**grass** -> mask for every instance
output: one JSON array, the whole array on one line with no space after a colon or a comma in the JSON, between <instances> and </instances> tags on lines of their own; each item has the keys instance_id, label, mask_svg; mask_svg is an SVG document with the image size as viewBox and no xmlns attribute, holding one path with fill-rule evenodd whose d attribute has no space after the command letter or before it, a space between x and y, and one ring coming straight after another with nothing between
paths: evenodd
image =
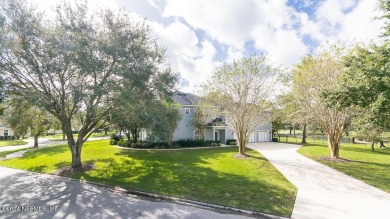
<instances>
[{"instance_id":1,"label":"grass","mask_svg":"<svg viewBox=\"0 0 390 219\"><path fill-rule=\"evenodd\" d=\"M27 144L29 142L27 142L23 140L19 140L15 139L17 140L0 140L0 147L10 146L23 145Z\"/></svg>"},{"instance_id":2,"label":"grass","mask_svg":"<svg viewBox=\"0 0 390 219\"><path fill-rule=\"evenodd\" d=\"M107 141L86 142L82 151L82 159L86 162L94 162L98 169L71 176L72 178L92 181L125 188L161 194L233 207L289 217L291 216L297 189L267 160L258 152L248 149L248 154L252 157L245 159L237 159L232 156L238 152L236 147L224 148L168 151L148 150L124 150L109 146ZM69 149L65 146L59 146L26 152L24 157L5 161L0 161L0 165L38 172L51 173L57 169L69 165L71 156Z\"/></svg>"},{"instance_id":3,"label":"grass","mask_svg":"<svg viewBox=\"0 0 390 219\"><path fill-rule=\"evenodd\" d=\"M390 193L390 171L389 173L390 165L390 147L384 148L375 148L375 152L371 152L371 146L367 144L342 144L340 148L340 157L350 160L352 162L332 162L321 159L321 157L330 156L330 151L325 143L319 142L315 143L309 143L300 148L297 152L314 160L337 170L355 178L363 181L386 192Z\"/></svg>"},{"instance_id":4,"label":"grass","mask_svg":"<svg viewBox=\"0 0 390 219\"><path fill-rule=\"evenodd\" d=\"M53 135L47 135L42 137L46 138L48 138L46 139L57 141L55 140L62 141L63 139L63 135L61 134L57 134ZM97 137L104 137L109 136L114 132L108 132L108 135L104 135L106 134L103 132L99 133L92 133L90 137L90 138ZM77 138L78 134L73 134L74 137Z\"/></svg>"}]
</instances>

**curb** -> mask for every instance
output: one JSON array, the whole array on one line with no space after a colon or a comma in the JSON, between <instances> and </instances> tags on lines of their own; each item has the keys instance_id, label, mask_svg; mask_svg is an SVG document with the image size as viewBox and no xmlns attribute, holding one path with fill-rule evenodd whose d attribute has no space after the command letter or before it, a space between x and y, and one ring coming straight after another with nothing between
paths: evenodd
<instances>
[{"instance_id":1,"label":"curb","mask_svg":"<svg viewBox=\"0 0 390 219\"><path fill-rule=\"evenodd\" d=\"M119 187L89 181L83 180L79 180L71 178L60 176L45 174L46 175L53 176L65 179L72 181L93 185L104 188L112 192L117 193L124 193L132 195L150 198L161 200L170 201L176 203L182 204L189 205L201 208L205 208L214 210L227 212L236 214L240 215L249 216L257 218L260 217L260 218L281 219L290 219L284 217L253 211L247 210L231 207L214 204L207 203L203 202L180 198L173 197L159 194L151 193L135 190L130 189L126 189Z\"/></svg>"},{"instance_id":2,"label":"curb","mask_svg":"<svg viewBox=\"0 0 390 219\"><path fill-rule=\"evenodd\" d=\"M186 199L173 197L159 194L145 192L136 190L126 189L119 187L104 184L85 180L81 180L55 175L44 173L31 172L29 171L8 167L0 166L2 167L16 170L32 174L40 175L44 175L50 177L55 177L60 179L82 183L104 188L110 192L117 193L125 193L131 195L139 196L149 198L168 201L175 203L192 206L200 208L204 208L226 213L226 212L239 215L248 216L256 218L283 219L289 219L289 218L268 214L260 212L247 210L231 207L208 203Z\"/></svg>"}]
</instances>

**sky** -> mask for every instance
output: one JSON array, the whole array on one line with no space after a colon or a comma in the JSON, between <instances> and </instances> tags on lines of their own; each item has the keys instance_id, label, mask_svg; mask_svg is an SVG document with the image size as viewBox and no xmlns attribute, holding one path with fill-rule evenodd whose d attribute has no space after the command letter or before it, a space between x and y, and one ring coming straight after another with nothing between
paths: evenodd
<instances>
[{"instance_id":1,"label":"sky","mask_svg":"<svg viewBox=\"0 0 390 219\"><path fill-rule=\"evenodd\" d=\"M230 64L235 60L255 54L267 54L270 64L286 68L290 68L308 53L315 53L323 44L339 42L363 42L378 41L384 21L373 19L381 14L377 9L376 0L241 0L104 0L94 1L90 0L88 3L92 9L98 7L108 7L115 10L123 9L139 18L145 18L152 31L152 36L157 38L160 45L166 48L167 61L175 72L180 74L180 80L179 89L187 92L196 92L200 84L208 80L212 75L217 67L225 63ZM44 10L49 10L61 0L31 0Z\"/></svg>"}]
</instances>

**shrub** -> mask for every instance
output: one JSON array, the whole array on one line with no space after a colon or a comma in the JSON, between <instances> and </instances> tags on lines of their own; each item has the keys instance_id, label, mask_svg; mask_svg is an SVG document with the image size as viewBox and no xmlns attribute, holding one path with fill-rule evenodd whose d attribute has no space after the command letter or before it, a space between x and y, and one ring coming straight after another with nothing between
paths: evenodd
<instances>
[{"instance_id":1,"label":"shrub","mask_svg":"<svg viewBox=\"0 0 390 219\"><path fill-rule=\"evenodd\" d=\"M111 136L111 140L112 139L118 142L119 141L122 139L123 139L123 137L117 134L112 134Z\"/></svg>"},{"instance_id":2,"label":"shrub","mask_svg":"<svg viewBox=\"0 0 390 219\"><path fill-rule=\"evenodd\" d=\"M113 139L110 139L110 145L117 145L119 143Z\"/></svg>"},{"instance_id":3,"label":"shrub","mask_svg":"<svg viewBox=\"0 0 390 219\"><path fill-rule=\"evenodd\" d=\"M278 142L278 138L272 138L272 142Z\"/></svg>"},{"instance_id":4,"label":"shrub","mask_svg":"<svg viewBox=\"0 0 390 219\"><path fill-rule=\"evenodd\" d=\"M125 139L120 139L118 142L118 146L124 146L127 141L123 140Z\"/></svg>"},{"instance_id":5,"label":"shrub","mask_svg":"<svg viewBox=\"0 0 390 219\"><path fill-rule=\"evenodd\" d=\"M226 145L237 145L237 140L235 139L229 139L226 141Z\"/></svg>"},{"instance_id":6,"label":"shrub","mask_svg":"<svg viewBox=\"0 0 390 219\"><path fill-rule=\"evenodd\" d=\"M169 146L170 145L166 142L154 142L150 144L150 147L153 148L168 148Z\"/></svg>"},{"instance_id":7,"label":"shrub","mask_svg":"<svg viewBox=\"0 0 390 219\"><path fill-rule=\"evenodd\" d=\"M220 141L204 140L194 140L188 139L186 140L182 140L174 141L173 143L174 147L203 147L216 146L220 146L221 144L221 142Z\"/></svg>"}]
</instances>

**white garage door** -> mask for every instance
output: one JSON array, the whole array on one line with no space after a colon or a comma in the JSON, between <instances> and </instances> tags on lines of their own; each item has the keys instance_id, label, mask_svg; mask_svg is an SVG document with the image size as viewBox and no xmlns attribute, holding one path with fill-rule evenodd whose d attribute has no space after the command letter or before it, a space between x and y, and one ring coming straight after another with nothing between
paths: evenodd
<instances>
[{"instance_id":1,"label":"white garage door","mask_svg":"<svg viewBox=\"0 0 390 219\"><path fill-rule=\"evenodd\" d=\"M251 143L256 142L255 139L255 133L252 133L250 136L249 141L247 142Z\"/></svg>"},{"instance_id":2,"label":"white garage door","mask_svg":"<svg viewBox=\"0 0 390 219\"><path fill-rule=\"evenodd\" d=\"M269 140L269 136L268 131L259 131L258 134L258 141L261 142L268 142Z\"/></svg>"}]
</instances>

